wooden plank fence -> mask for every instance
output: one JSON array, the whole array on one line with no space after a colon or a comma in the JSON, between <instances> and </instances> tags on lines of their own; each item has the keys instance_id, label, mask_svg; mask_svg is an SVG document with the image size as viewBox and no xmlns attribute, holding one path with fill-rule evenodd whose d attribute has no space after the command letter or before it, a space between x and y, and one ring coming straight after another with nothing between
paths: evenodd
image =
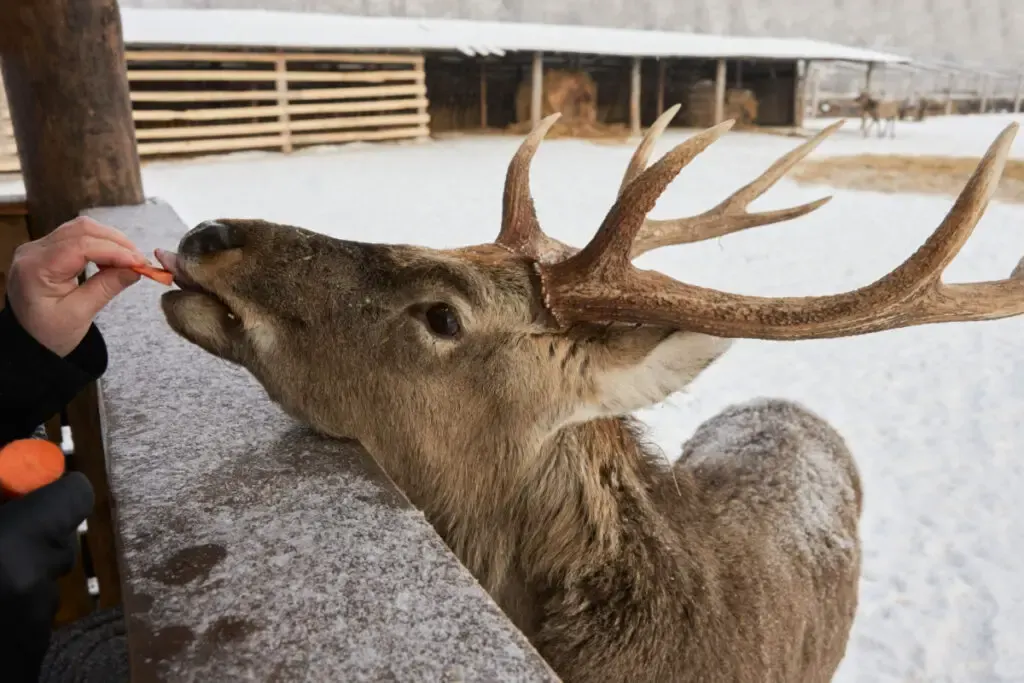
<instances>
[{"instance_id":1,"label":"wooden plank fence","mask_svg":"<svg viewBox=\"0 0 1024 683\"><path fill-rule=\"evenodd\" d=\"M285 152L311 145L424 138L429 135L429 119L423 55L415 54L311 53L128 49L126 54L127 68L139 154L143 158L253 150L278 149ZM16 172L19 166L9 114L0 91L0 172Z\"/></svg>"}]
</instances>

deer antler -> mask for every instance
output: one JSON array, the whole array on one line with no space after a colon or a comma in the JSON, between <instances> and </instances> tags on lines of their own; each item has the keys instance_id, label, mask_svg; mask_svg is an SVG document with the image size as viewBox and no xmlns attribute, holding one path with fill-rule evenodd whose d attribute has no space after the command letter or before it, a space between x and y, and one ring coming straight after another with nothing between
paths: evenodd
<instances>
[{"instance_id":1,"label":"deer antler","mask_svg":"<svg viewBox=\"0 0 1024 683\"><path fill-rule=\"evenodd\" d=\"M521 144L508 166L503 196L503 209L501 229L494 243L509 250L540 262L564 258L575 252L573 248L544 234L538 220L530 188L530 165L540 143L551 127L560 118L560 113L555 113L543 119Z\"/></svg>"},{"instance_id":2,"label":"deer antler","mask_svg":"<svg viewBox=\"0 0 1024 683\"><path fill-rule=\"evenodd\" d=\"M631 259L661 247L696 242L723 236L746 229L791 220L811 212L828 202L832 197L826 197L800 206L752 214L746 211L747 207L776 183L794 166L846 122L842 120L829 126L773 163L763 174L714 207L699 215L667 220L647 219L633 243ZM664 130L680 108L677 104L661 115L652 126L634 153L624 174L619 191L620 197L631 182L641 174L646 167L656 139Z\"/></svg>"},{"instance_id":3,"label":"deer antler","mask_svg":"<svg viewBox=\"0 0 1024 683\"><path fill-rule=\"evenodd\" d=\"M631 258L660 247L700 241L763 225L791 220L811 212L828 202L832 197L826 197L797 207L752 214L746 212L746 207L770 188L824 139L845 122L841 121L822 130L818 135L792 150L772 164L768 170L715 207L697 216L666 220L647 219L634 243ZM556 113L544 119L525 139L509 164L504 189L502 226L495 243L538 262L549 263L560 261L576 253L578 249L546 235L540 227L529 186L530 165L540 143L560 115ZM632 156L620 184L619 195L644 171L657 140L680 109L679 103L664 112L648 130ZM724 131L732 127L733 120L720 124Z\"/></svg>"},{"instance_id":4,"label":"deer antler","mask_svg":"<svg viewBox=\"0 0 1024 683\"><path fill-rule=\"evenodd\" d=\"M1019 264L1010 279L992 282L950 285L941 282L941 275L974 230L996 189L1019 124L1011 123L993 142L939 228L906 262L876 282L853 291L830 296L773 298L739 295L686 284L654 271L642 271L630 265L633 243L645 224L644 217L680 169L725 130L721 124L684 142L630 182L618 198L591 242L581 251L560 263L539 265L546 305L559 323L590 322L619 322L662 325L724 337L772 339L806 339L850 336L888 329L943 322L995 319L1024 314L1024 268Z\"/></svg>"}]
</instances>

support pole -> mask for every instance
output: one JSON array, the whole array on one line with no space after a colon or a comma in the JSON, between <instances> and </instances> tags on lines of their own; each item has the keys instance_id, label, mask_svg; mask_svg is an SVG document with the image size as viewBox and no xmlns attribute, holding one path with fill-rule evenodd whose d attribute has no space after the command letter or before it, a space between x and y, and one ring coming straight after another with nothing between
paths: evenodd
<instances>
[{"instance_id":1,"label":"support pole","mask_svg":"<svg viewBox=\"0 0 1024 683\"><path fill-rule=\"evenodd\" d=\"M1018 75L1015 92L1013 110L1014 113L1020 113L1021 109L1022 99L1024 99L1024 74Z\"/></svg>"},{"instance_id":2,"label":"support pole","mask_svg":"<svg viewBox=\"0 0 1024 683\"><path fill-rule=\"evenodd\" d=\"M954 72L950 72L948 77L946 93L945 110L945 116L951 116L953 112L953 92L955 83L956 75Z\"/></svg>"},{"instance_id":3,"label":"support pole","mask_svg":"<svg viewBox=\"0 0 1024 683\"><path fill-rule=\"evenodd\" d=\"M820 90L822 75L822 69L818 66L808 61L808 66L810 86L810 102L811 118L819 118L820 102Z\"/></svg>"},{"instance_id":4,"label":"support pole","mask_svg":"<svg viewBox=\"0 0 1024 683\"><path fill-rule=\"evenodd\" d=\"M979 113L984 115L987 111L989 100L989 91L991 82L989 74L984 74L981 78L980 94L981 96L979 108Z\"/></svg>"},{"instance_id":5,"label":"support pole","mask_svg":"<svg viewBox=\"0 0 1024 683\"><path fill-rule=\"evenodd\" d=\"M718 59L717 64L715 87L714 114L714 122L716 125L724 120L726 83L726 59Z\"/></svg>"},{"instance_id":6,"label":"support pole","mask_svg":"<svg viewBox=\"0 0 1024 683\"><path fill-rule=\"evenodd\" d=\"M870 61L867 65L865 80L865 84L864 91L870 94L872 86L872 82L875 68L875 63Z\"/></svg>"},{"instance_id":7,"label":"support pole","mask_svg":"<svg viewBox=\"0 0 1024 683\"><path fill-rule=\"evenodd\" d=\"M808 65L807 60L798 60L795 66L795 70L793 86L793 126L798 129L803 127L806 103L805 99L806 95L806 88Z\"/></svg>"},{"instance_id":8,"label":"support pole","mask_svg":"<svg viewBox=\"0 0 1024 683\"><path fill-rule=\"evenodd\" d=\"M278 104L281 110L279 120L282 126L282 151L290 154L293 150L291 137L290 118L288 111L289 97L287 74L287 64L286 57L280 53L275 60L275 72L277 77L275 86L278 97Z\"/></svg>"},{"instance_id":9,"label":"support pole","mask_svg":"<svg viewBox=\"0 0 1024 683\"><path fill-rule=\"evenodd\" d=\"M487 63L482 61L480 68L480 120L480 125L482 129L486 129L488 124L487 97Z\"/></svg>"},{"instance_id":10,"label":"support pole","mask_svg":"<svg viewBox=\"0 0 1024 683\"><path fill-rule=\"evenodd\" d=\"M532 126L536 126L540 123L542 110L543 80L543 57L542 52L538 51L533 54L532 69L531 112L531 118Z\"/></svg>"},{"instance_id":11,"label":"support pole","mask_svg":"<svg viewBox=\"0 0 1024 683\"><path fill-rule=\"evenodd\" d=\"M144 199L128 86L120 15L117 0L6 0L0 7L0 59L24 181L32 238L40 238L88 207L141 204ZM101 608L120 604L121 595L96 385L91 383L67 408L75 446L74 465L89 478L95 490L95 508L88 520L89 546L99 583Z\"/></svg>"},{"instance_id":12,"label":"support pole","mask_svg":"<svg viewBox=\"0 0 1024 683\"><path fill-rule=\"evenodd\" d=\"M630 128L633 136L639 136L641 129L641 122L640 118L641 106L641 58L635 56L632 61L630 92Z\"/></svg>"},{"instance_id":13,"label":"support pole","mask_svg":"<svg viewBox=\"0 0 1024 683\"><path fill-rule=\"evenodd\" d=\"M658 61L657 101L656 106L656 115L659 116L665 111L665 94L667 70L667 63L664 57Z\"/></svg>"}]
</instances>

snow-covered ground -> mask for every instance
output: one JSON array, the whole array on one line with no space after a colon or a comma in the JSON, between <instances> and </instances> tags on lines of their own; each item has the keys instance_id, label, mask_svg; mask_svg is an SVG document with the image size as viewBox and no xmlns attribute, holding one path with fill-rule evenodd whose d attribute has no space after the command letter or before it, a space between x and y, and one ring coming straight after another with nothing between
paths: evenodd
<instances>
[{"instance_id":1,"label":"snow-covered ground","mask_svg":"<svg viewBox=\"0 0 1024 683\"><path fill-rule=\"evenodd\" d=\"M698 424L728 404L766 395L797 399L822 414L846 436L858 459L865 485L863 596L848 654L836 680L842 683L977 682L1024 682L1024 318L983 323L935 325L849 339L790 343L741 341L686 392L643 414L659 443L673 459ZM199 161L148 164L143 172L147 193L169 200L188 224L221 216L252 216L300 225L341 237L442 247L489 241L498 231L504 170L520 139L467 137L423 144L360 146L313 150L290 155L244 154ZM953 199L801 187L783 179L755 208L781 207L833 193L832 203L795 222L647 255L639 263L706 286L762 295L828 293L854 288L873 280L909 256L941 220ZM541 221L553 236L582 245L591 235L611 203L632 147L553 139L536 154L532 183ZM798 142L793 138L733 133L720 140L681 174L651 214L657 218L696 212L716 203ZM899 124L896 140L862 139L855 119L822 145L815 155L879 152L980 155L1007 122L1024 117L990 115ZM1006 278L1024 252L1024 206L994 203L947 274L950 282ZM669 132L658 146L659 155L688 133ZM1012 155L1024 158L1024 136L1019 136Z\"/></svg>"}]
</instances>

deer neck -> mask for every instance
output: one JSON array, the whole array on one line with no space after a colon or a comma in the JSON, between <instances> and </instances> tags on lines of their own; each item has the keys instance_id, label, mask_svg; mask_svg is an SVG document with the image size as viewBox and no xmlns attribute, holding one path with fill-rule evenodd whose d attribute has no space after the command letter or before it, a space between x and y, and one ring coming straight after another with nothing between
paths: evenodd
<instances>
[{"instance_id":1,"label":"deer neck","mask_svg":"<svg viewBox=\"0 0 1024 683\"><path fill-rule=\"evenodd\" d=\"M679 543L665 543L672 535L670 523L659 502L665 495L692 500L693 481L683 473L673 473L664 462L653 460L640 438L637 424L629 418L599 419L565 428L529 452L506 460L499 453L493 462L527 463L519 468L482 468L475 486L463 482L459 494L431 495L423 510L456 555L527 635L537 626L543 600L580 579L640 553L649 558L644 567L663 567L669 553L678 551ZM650 554L666 554L659 560Z\"/></svg>"}]
</instances>

